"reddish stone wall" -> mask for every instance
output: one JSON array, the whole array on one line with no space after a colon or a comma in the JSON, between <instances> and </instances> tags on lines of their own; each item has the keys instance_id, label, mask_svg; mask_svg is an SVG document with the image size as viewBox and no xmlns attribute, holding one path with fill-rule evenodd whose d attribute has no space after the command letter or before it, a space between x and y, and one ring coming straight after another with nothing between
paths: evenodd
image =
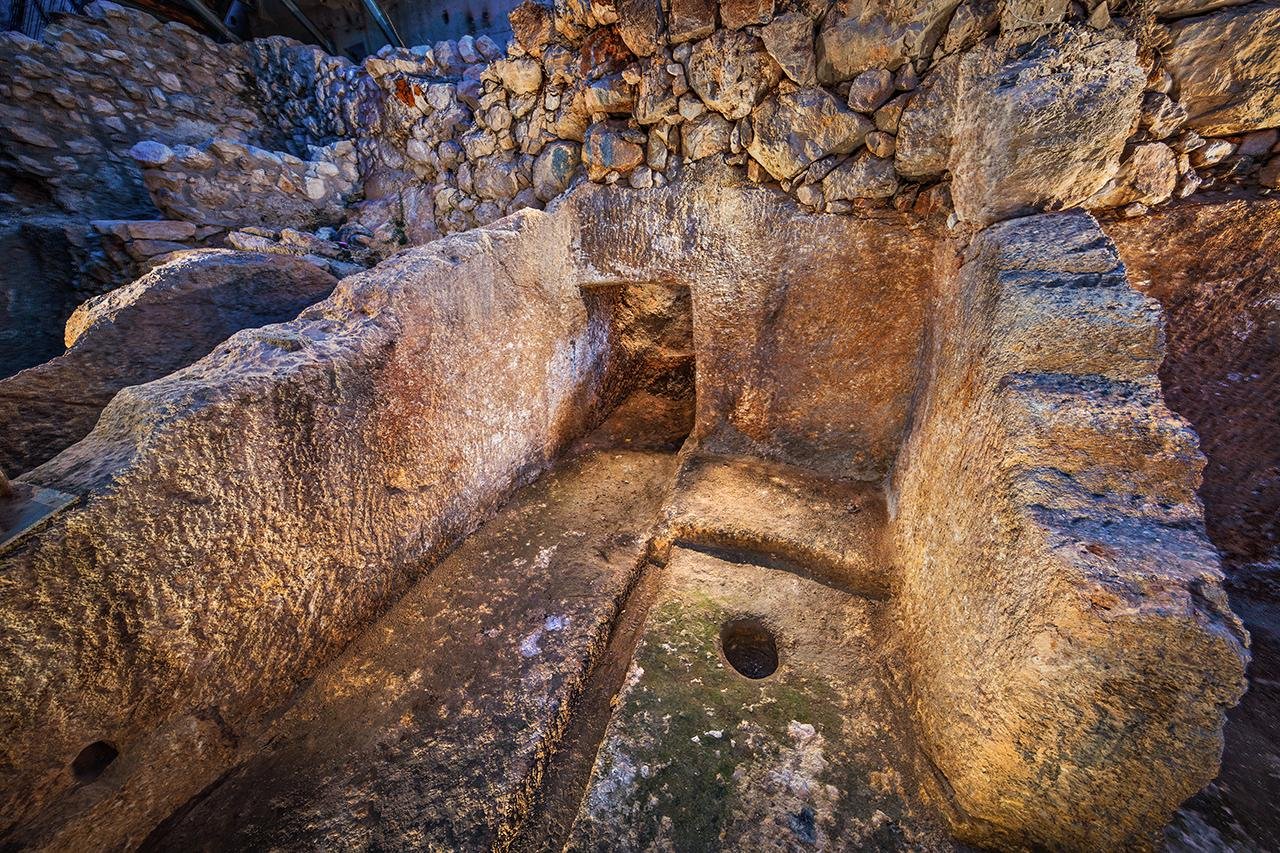
<instances>
[{"instance_id":1,"label":"reddish stone wall","mask_svg":"<svg viewBox=\"0 0 1280 853\"><path fill-rule=\"evenodd\" d=\"M1201 492L1210 535L1229 562L1252 562L1273 558L1280 543L1280 307L1280 200L1220 200L1196 201L1152 213L1151 217L1110 222L1104 226L1117 244L1134 286L1162 303L1167 315L1167 355L1159 374L1170 406L1193 423L1208 461Z\"/></svg>"}]
</instances>

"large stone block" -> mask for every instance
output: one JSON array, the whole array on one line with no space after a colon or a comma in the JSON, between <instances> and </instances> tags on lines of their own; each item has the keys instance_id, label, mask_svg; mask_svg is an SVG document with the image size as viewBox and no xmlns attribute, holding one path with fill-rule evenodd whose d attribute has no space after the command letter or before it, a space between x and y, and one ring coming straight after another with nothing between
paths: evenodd
<instances>
[{"instance_id":1,"label":"large stone block","mask_svg":"<svg viewBox=\"0 0 1280 853\"><path fill-rule=\"evenodd\" d=\"M0 382L0 421L8 424L0 441L0 467L16 476L44 462L91 432L103 408L121 388L156 380L199 359L236 331L291 319L303 309L328 295L337 280L309 262L288 256L251 254L218 250L192 251L159 267L133 283L93 299L76 309L66 325L66 353Z\"/></svg>"},{"instance_id":2,"label":"large stone block","mask_svg":"<svg viewBox=\"0 0 1280 853\"><path fill-rule=\"evenodd\" d=\"M1084 31L1073 31L1054 41L1044 40L1021 54L993 47L975 50L954 61L940 62L903 112L896 158L902 175L919 178L950 172L955 211L961 220L978 226L1035 210L1078 205L1097 192L1118 169L1125 142L1136 126L1145 79L1133 42L1093 36Z\"/></svg>"},{"instance_id":3,"label":"large stone block","mask_svg":"<svg viewBox=\"0 0 1280 853\"><path fill-rule=\"evenodd\" d=\"M765 49L760 38L736 31L721 29L709 38L695 44L685 67L689 85L709 108L732 121L746 117L765 95L776 86L782 76L782 70Z\"/></svg>"},{"instance_id":4,"label":"large stone block","mask_svg":"<svg viewBox=\"0 0 1280 853\"><path fill-rule=\"evenodd\" d=\"M954 285L940 301L929 358L931 381L896 466L894 490L899 512L893 523L916 706L930 753L971 824L958 826L963 838L986 846L1109 849L1154 847L1158 832L1179 804L1217 774L1225 712L1242 693L1246 635L1226 602L1218 556L1205 535L1196 491L1203 462L1189 426L1165 407L1154 374L1162 357L1159 308L1129 288L1114 248L1084 214L1030 216L992 226L975 238Z\"/></svg>"},{"instance_id":5,"label":"large stone block","mask_svg":"<svg viewBox=\"0 0 1280 853\"><path fill-rule=\"evenodd\" d=\"M813 162L831 154L846 154L855 150L874 127L871 120L849 109L825 89L814 87L791 92L778 92L765 99L751 114L753 136L747 148L751 156L775 178L781 180L792 178Z\"/></svg>"},{"instance_id":6,"label":"large stone block","mask_svg":"<svg viewBox=\"0 0 1280 853\"><path fill-rule=\"evenodd\" d=\"M3 832L34 847L138 846L155 824L222 774L234 758L234 742L401 594L417 575L537 472L591 421L605 365L605 340L590 322L581 290L564 262L572 253L572 220L526 210L491 228L405 252L378 270L347 278L329 299L290 322L236 334L196 364L164 379L119 391L88 438L21 479L81 497L3 555L7 582L0 592L6 638L0 649L0 725L11 734L0 769ZM68 769L81 749L108 740L120 756L94 786L79 785ZM493 330L502 329L508 345L494 346Z\"/></svg>"},{"instance_id":7,"label":"large stone block","mask_svg":"<svg viewBox=\"0 0 1280 853\"><path fill-rule=\"evenodd\" d=\"M1221 136L1280 125L1280 3L1264 2L1217 12L1211 15L1175 22L1169 26L1170 42L1163 52L1164 62L1176 85L1179 99L1189 114L1187 125L1204 135Z\"/></svg>"}]
</instances>

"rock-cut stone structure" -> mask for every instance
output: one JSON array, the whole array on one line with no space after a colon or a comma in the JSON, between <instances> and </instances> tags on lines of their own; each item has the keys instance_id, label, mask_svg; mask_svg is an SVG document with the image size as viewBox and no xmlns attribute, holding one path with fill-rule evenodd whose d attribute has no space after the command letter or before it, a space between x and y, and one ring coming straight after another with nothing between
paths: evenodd
<instances>
[{"instance_id":1,"label":"rock-cut stone structure","mask_svg":"<svg viewBox=\"0 0 1280 853\"><path fill-rule=\"evenodd\" d=\"M219 45L177 23L100 0L50 23L39 40L0 34L0 362L0 847L6 850L1274 850L1280 668L1280 253L1280 7L1272 0L1048 0L529 0L512 11L508 46L485 37L381 51L357 64L281 37Z\"/></svg>"}]
</instances>

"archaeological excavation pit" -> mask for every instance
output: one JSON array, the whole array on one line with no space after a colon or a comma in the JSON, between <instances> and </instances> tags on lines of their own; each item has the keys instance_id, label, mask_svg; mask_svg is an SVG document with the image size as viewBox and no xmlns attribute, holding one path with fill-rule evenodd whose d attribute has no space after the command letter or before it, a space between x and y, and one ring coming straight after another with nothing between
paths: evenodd
<instances>
[{"instance_id":1,"label":"archaeological excavation pit","mask_svg":"<svg viewBox=\"0 0 1280 853\"><path fill-rule=\"evenodd\" d=\"M0 559L0 846L5 850L1263 850L1280 845L1275 815L1278 527L1276 254L1280 173L1280 15L1274 2L1118 6L951 3L865 9L845 3L522 3L490 34L429 33L468 18L451 4L371 2L381 36L425 41L380 49L317 3L274 18L268 4L203 4L224 27L165 4L76 3L0 37L0 198L8 263L0 296Z\"/></svg>"}]
</instances>

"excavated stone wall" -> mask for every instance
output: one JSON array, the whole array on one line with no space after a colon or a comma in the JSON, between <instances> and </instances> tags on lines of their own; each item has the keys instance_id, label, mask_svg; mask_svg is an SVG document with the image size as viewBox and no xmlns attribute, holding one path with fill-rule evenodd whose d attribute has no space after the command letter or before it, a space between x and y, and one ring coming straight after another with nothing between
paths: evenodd
<instances>
[{"instance_id":1,"label":"excavated stone wall","mask_svg":"<svg viewBox=\"0 0 1280 853\"><path fill-rule=\"evenodd\" d=\"M1182 802L1217 774L1224 713L1244 691L1245 633L1226 603L1218 557L1205 534L1196 488L1204 462L1190 426L1165 407L1156 376L1163 354L1160 306L1129 288L1116 250L1088 215L1075 213L1014 219L978 234L931 322L929 364L910 433L895 467L891 515L915 707L933 758L970 823L964 837L986 845L1083 849L1154 846L1154 832ZM1159 766L1166 784L1133 785Z\"/></svg>"},{"instance_id":2,"label":"excavated stone wall","mask_svg":"<svg viewBox=\"0 0 1280 853\"><path fill-rule=\"evenodd\" d=\"M1105 222L1104 227L1117 245L1135 286L1162 303L1168 318L1168 350L1159 374L1170 406L1195 427L1208 461L1200 490L1209 535L1223 555L1232 607L1242 618L1251 635L1250 690L1230 715L1221 778L1189 803L1174 832L1193 836L1200 845L1266 850L1280 845L1280 830L1273 805L1280 796L1280 781L1269 770L1280 758L1276 705L1280 698L1280 550L1276 526L1280 505L1280 429L1274 414L1280 395L1280 281L1275 235L1280 227L1280 205L1275 200L1207 197L1148 217Z\"/></svg>"},{"instance_id":3,"label":"excavated stone wall","mask_svg":"<svg viewBox=\"0 0 1280 853\"><path fill-rule=\"evenodd\" d=\"M240 164L242 187L256 203L223 209L235 173L210 176L204 157L140 163L170 176L153 187L163 196L186 180L208 188L183 208L183 219L245 225L317 225L256 218L254 207L271 210L275 192L318 200L325 157L313 155L301 180L292 175L281 189L254 177L269 154L305 155L308 146L344 138L356 143L365 204L424 238L484 224L522 207L539 207L582 178L645 188L675 177L686 164L721 155L753 181L780 186L809 209L836 212L883 204L923 212L954 209L958 220L979 226L1012 215L1065 206L1125 207L1131 214L1209 186L1276 186L1278 109L1270 95L1280 74L1270 1L1219 9L1160 7L1157 22L1134 16L1112 20L1107 5L988 9L977 3L931 3L863 15L847 4L663 7L651 2L521 7L513 14L514 38L505 55L486 37L378 53L358 66L278 37L227 48L106 3L90 6L99 21L55 27L48 46L10 38L10 92L47 104L8 133L17 168L54 184L67 200L111 195L80 173L90 160L140 202L125 152L138 138L197 146L218 138L268 149ZM149 77L114 93L101 84L103 118L57 101L59 68L86 61L82 40L119 57L126 24L132 41L156 41L156 67L195 62L218 80L188 79L173 100ZM79 154L55 170L45 141L69 140ZM132 118L129 133L97 126L117 114ZM356 198L347 186L326 200ZM133 94L165 107L126 102ZM1227 56L1215 46L1226 42L1239 48ZM176 122L185 111L204 123Z\"/></svg>"},{"instance_id":4,"label":"excavated stone wall","mask_svg":"<svg viewBox=\"0 0 1280 853\"><path fill-rule=\"evenodd\" d=\"M926 751L945 777L961 837L990 845L1107 846L1144 843L1177 804L1216 773L1224 708L1239 698L1244 653L1194 492L1201 460L1191 431L1164 407L1154 373L1160 362L1160 310L1127 287L1114 250L1085 214L1032 217L987 228L963 256L931 226L900 215L817 217L721 168L664 189L582 188L554 208L419 248L342 282L333 296L286 324L241 333L187 370L116 394L93 434L21 480L82 498L3 554L11 582L0 591L1 654L6 840L46 845L133 843L230 766L239 740L500 501L622 396L641 347L624 343L636 324L597 308L687 287L698 391L691 449L763 457L826 475L876 481L892 472L889 568L880 584L900 609ZM101 782L78 788L65 768L97 740L120 752ZM681 339L678 302L656 300L653 315L657 342ZM1135 793L1131 780L1154 764L1169 769L1169 779ZM92 643L49 628L68 622L89 627Z\"/></svg>"},{"instance_id":5,"label":"excavated stone wall","mask_svg":"<svg viewBox=\"0 0 1280 853\"><path fill-rule=\"evenodd\" d=\"M606 361L604 318L590 318L567 265L573 220L534 214L403 255L372 273L346 279L335 294L291 323L242 332L188 369L117 393L90 437L24 478L84 499L6 551L0 671L5 742L0 760L6 837L22 844L57 847L138 845L152 826L224 772L238 738L399 595L433 558L445 552L591 422ZM103 739L121 754L107 783L81 788L67 769L79 751ZM496 348L489 334L495 327L510 333Z\"/></svg>"},{"instance_id":6,"label":"excavated stone wall","mask_svg":"<svg viewBox=\"0 0 1280 853\"><path fill-rule=\"evenodd\" d=\"M870 9L858 3L561 2L517 8L507 54L485 38L381 53L358 66L279 38L226 48L104 2L35 41L4 37L3 104L28 103L0 132L11 206L40 193L87 216L164 212L165 222L99 221L136 263L227 233L233 245L296 255L344 275L408 245L463 231L344 279L332 296L288 323L239 333L197 363L152 383L120 389L88 437L17 481L75 499L5 550L0 615L0 841L50 847L131 846L236 762L237 744L495 506L639 384L688 371L690 328L697 395L688 452L767 459L772 468L888 486L886 566L866 570L901 615L915 716L963 840L1002 847L1142 848L1177 805L1216 773L1224 710L1240 697L1245 652L1195 491L1203 464L1193 431L1163 404L1160 307L1129 288L1115 249L1088 214L1023 215L1078 205L1133 217L1206 186L1275 186L1280 54L1274 47L1275 3L1158 2L1151 18L1113 19L1107 4L938 2ZM95 785L76 785L77 756L109 748L120 755ZM101 70L130 62L129 46L159 52L132 76ZM864 521L878 550L883 502ZM98 93L85 111L67 81Z\"/></svg>"},{"instance_id":7,"label":"excavated stone wall","mask_svg":"<svg viewBox=\"0 0 1280 853\"><path fill-rule=\"evenodd\" d=\"M39 42L12 31L0 35L0 152L0 169L40 185L49 198L64 210L90 216L143 215L153 207L127 151L142 138L181 143L216 136L249 140L275 141L271 126L263 124L248 69L249 52L243 46L217 45L178 23L163 24L148 16L97 3L88 7L89 18L71 18L46 28Z\"/></svg>"}]
</instances>

